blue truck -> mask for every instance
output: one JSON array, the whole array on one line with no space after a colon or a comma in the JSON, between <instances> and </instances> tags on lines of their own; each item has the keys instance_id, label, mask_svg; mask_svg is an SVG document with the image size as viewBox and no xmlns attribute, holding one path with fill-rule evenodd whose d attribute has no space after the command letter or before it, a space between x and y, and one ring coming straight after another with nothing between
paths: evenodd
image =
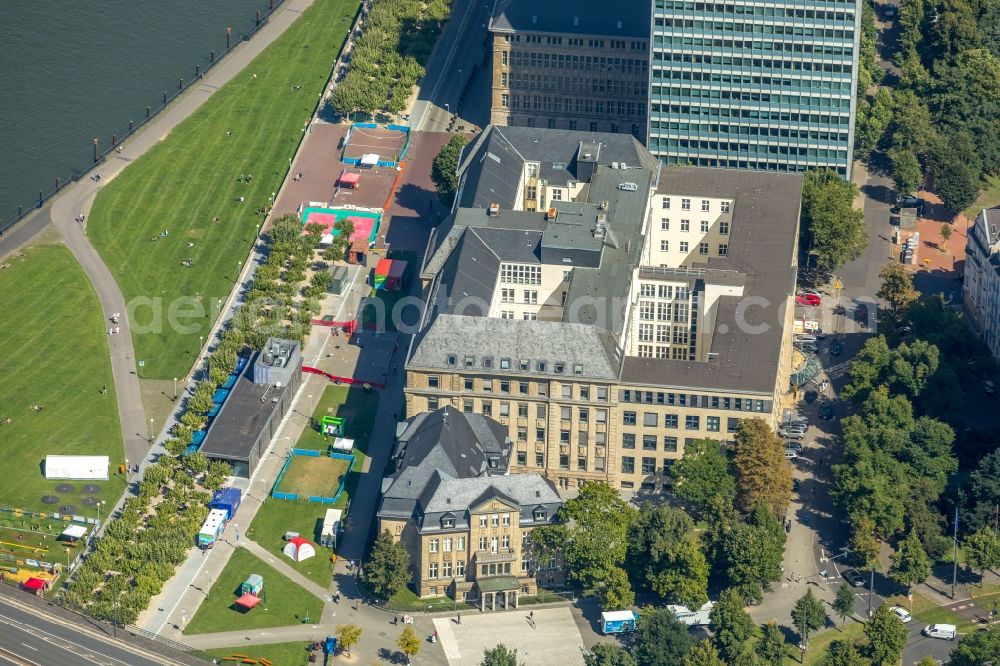
<instances>
[{"instance_id":1,"label":"blue truck","mask_svg":"<svg viewBox=\"0 0 1000 666\"><path fill-rule=\"evenodd\" d=\"M218 509L226 512L226 522L232 520L236 513L241 503L242 493L240 489L232 487L225 487L215 491L208 505L208 509Z\"/></svg>"}]
</instances>

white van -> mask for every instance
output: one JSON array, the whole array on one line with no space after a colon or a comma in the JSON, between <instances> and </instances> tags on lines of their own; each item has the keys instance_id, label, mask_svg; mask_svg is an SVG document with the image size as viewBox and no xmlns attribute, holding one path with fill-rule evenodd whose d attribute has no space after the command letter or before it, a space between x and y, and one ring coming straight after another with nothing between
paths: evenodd
<instances>
[{"instance_id":1,"label":"white van","mask_svg":"<svg viewBox=\"0 0 1000 666\"><path fill-rule=\"evenodd\" d=\"M806 320L796 319L793 323L793 333L800 334L808 333L813 334L822 331L818 321L812 320Z\"/></svg>"},{"instance_id":2,"label":"white van","mask_svg":"<svg viewBox=\"0 0 1000 666\"><path fill-rule=\"evenodd\" d=\"M955 640L957 633L956 625L950 624L936 624L927 626L922 630L922 634L927 637L944 639L949 640Z\"/></svg>"}]
</instances>

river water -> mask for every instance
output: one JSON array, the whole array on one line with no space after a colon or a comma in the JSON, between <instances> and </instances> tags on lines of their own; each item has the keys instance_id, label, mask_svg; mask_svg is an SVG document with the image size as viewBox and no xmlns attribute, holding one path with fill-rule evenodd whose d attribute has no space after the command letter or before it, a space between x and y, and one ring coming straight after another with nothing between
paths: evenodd
<instances>
[{"instance_id":1,"label":"river water","mask_svg":"<svg viewBox=\"0 0 1000 666\"><path fill-rule=\"evenodd\" d=\"M57 177L65 179L87 168L93 159L93 137L99 137L102 149L110 145L113 133L125 134L131 121L144 119L147 105L154 110L162 104L162 93L177 91L179 79L191 80L196 65L204 69L210 61L210 50L220 54L226 47L226 27L232 27L233 43L254 27L256 10L266 11L269 0L0 0L0 228L16 218L18 204L27 209L37 201L39 191L50 192Z\"/></svg>"}]
</instances>

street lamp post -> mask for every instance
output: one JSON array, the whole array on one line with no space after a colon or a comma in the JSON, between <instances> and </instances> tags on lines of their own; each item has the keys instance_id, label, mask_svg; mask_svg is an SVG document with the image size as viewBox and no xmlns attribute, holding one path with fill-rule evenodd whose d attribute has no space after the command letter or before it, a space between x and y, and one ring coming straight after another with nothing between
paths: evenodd
<instances>
[{"instance_id":1,"label":"street lamp post","mask_svg":"<svg viewBox=\"0 0 1000 666\"><path fill-rule=\"evenodd\" d=\"M178 398L177 387L177 383L178 379L176 376L173 381L174 381L173 401L174 400L175 402Z\"/></svg>"},{"instance_id":2,"label":"street lamp post","mask_svg":"<svg viewBox=\"0 0 1000 666\"><path fill-rule=\"evenodd\" d=\"M154 419L150 417L149 421L148 434L148 438L151 445L154 441L152 432L153 428L153 423Z\"/></svg>"}]
</instances>

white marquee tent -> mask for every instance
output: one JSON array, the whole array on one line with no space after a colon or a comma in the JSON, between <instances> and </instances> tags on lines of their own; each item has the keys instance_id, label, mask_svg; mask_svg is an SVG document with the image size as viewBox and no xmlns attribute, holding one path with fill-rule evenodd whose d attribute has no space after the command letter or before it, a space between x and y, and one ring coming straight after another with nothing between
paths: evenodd
<instances>
[{"instance_id":1,"label":"white marquee tent","mask_svg":"<svg viewBox=\"0 0 1000 666\"><path fill-rule=\"evenodd\" d=\"M50 480L57 479L86 480L107 480L109 476L109 456L47 455L45 462L45 478Z\"/></svg>"}]
</instances>

